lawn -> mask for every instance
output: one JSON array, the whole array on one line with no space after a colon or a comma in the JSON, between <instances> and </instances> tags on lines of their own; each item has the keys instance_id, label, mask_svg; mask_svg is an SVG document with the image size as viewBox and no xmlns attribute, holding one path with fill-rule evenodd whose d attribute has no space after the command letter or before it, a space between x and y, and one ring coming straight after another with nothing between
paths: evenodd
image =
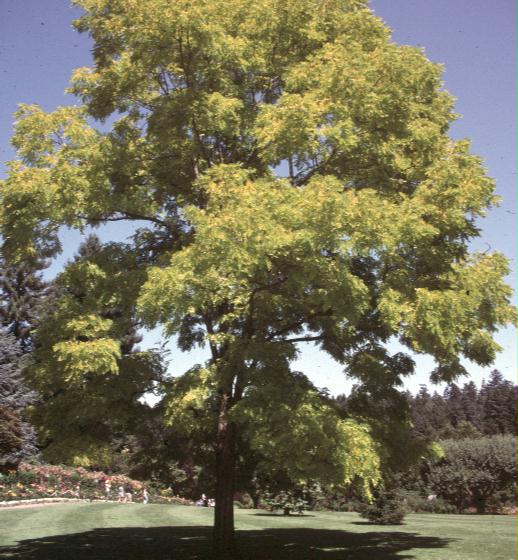
<instances>
[{"instance_id":1,"label":"lawn","mask_svg":"<svg viewBox=\"0 0 518 560\"><path fill-rule=\"evenodd\" d=\"M423 560L515 560L515 517L506 516L410 515L401 526L381 526L368 524L355 514L322 512L308 514L302 517L285 517L252 510L235 510L240 560L388 560L408 559ZM190 560L210 558L209 545L213 510L184 506L101 503L97 504L83 503L0 510L0 558L31 560Z\"/></svg>"}]
</instances>

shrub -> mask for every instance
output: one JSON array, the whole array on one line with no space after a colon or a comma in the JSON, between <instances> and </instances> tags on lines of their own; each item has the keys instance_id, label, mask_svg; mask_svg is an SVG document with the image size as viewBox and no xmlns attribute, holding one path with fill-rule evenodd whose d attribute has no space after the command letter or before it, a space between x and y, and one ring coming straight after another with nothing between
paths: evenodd
<instances>
[{"instance_id":1,"label":"shrub","mask_svg":"<svg viewBox=\"0 0 518 560\"><path fill-rule=\"evenodd\" d=\"M411 493L406 495L406 505L408 511L432 513L441 514L456 513L457 509L455 506L444 499L440 497L432 499L428 499L425 497Z\"/></svg>"},{"instance_id":2,"label":"shrub","mask_svg":"<svg viewBox=\"0 0 518 560\"><path fill-rule=\"evenodd\" d=\"M325 511L348 512L356 512L361 510L362 504L360 501L345 495L335 494L329 494L325 493L314 500L312 509L316 511Z\"/></svg>"},{"instance_id":3,"label":"shrub","mask_svg":"<svg viewBox=\"0 0 518 560\"><path fill-rule=\"evenodd\" d=\"M235 502L238 502L240 505L237 507L244 509L253 509L254 505L253 501L251 497L248 493L236 493L234 497Z\"/></svg>"},{"instance_id":4,"label":"shrub","mask_svg":"<svg viewBox=\"0 0 518 560\"><path fill-rule=\"evenodd\" d=\"M307 510L309 505L307 501L302 498L297 496L292 492L280 492L279 494L269 497L264 500L265 505L272 511L282 510L284 515L289 515L294 512L295 512L302 516L304 510Z\"/></svg>"},{"instance_id":5,"label":"shrub","mask_svg":"<svg viewBox=\"0 0 518 560\"><path fill-rule=\"evenodd\" d=\"M396 524L400 524L403 520L408 511L406 506L404 497L400 492L394 491L383 491L376 499L374 503L363 506L360 515L373 523L385 525Z\"/></svg>"},{"instance_id":6,"label":"shrub","mask_svg":"<svg viewBox=\"0 0 518 560\"><path fill-rule=\"evenodd\" d=\"M499 490L490 496L487 501L487 509L493 513L516 514L516 503L517 501L516 482L503 490Z\"/></svg>"}]
</instances>

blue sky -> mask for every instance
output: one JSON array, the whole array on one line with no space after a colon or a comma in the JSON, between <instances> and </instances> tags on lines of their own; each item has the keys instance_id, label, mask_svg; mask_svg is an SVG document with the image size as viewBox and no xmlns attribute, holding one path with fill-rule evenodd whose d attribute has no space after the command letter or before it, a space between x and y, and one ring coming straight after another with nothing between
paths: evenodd
<instances>
[{"instance_id":1,"label":"blue sky","mask_svg":"<svg viewBox=\"0 0 518 560\"><path fill-rule=\"evenodd\" d=\"M456 110L462 117L452 127L451 136L455 138L471 138L473 151L484 158L489 175L496 180L498 194L504 198L501 207L492 210L487 218L481 222L482 236L473 243L473 250L499 250L508 256L514 272L507 280L516 286L516 27L516 1L510 0L372 0L371 6L393 31L393 38L397 43L421 46L431 60L445 64L444 85L457 99ZM74 103L73 97L64 94L72 69L89 64L91 43L88 37L76 33L71 27L71 21L81 12L70 6L68 0L0 0L0 177L3 173L3 163L14 156L9 144L14 113L18 103L37 103L49 111L60 105ZM352 383L345 379L340 366L307 344L294 367L308 374L318 386L327 386L332 393L347 392ZM504 349L493 366L501 370L506 378L514 380L516 368L516 331L509 327L497 335L497 340ZM183 356L172 345L171 372L180 373L192 364L206 358L203 351ZM421 383L425 383L434 363L425 357L418 357L418 373L407 381L407 386L414 392ZM50 269L54 274L74 252L81 237L75 232L66 232L64 239L65 252ZM101 231L102 239L123 239L129 232L117 223ZM487 378L492 368L482 368L467 363L472 378L478 385L483 377ZM157 340L157 332L148 335L144 341L152 346Z\"/></svg>"}]
</instances>

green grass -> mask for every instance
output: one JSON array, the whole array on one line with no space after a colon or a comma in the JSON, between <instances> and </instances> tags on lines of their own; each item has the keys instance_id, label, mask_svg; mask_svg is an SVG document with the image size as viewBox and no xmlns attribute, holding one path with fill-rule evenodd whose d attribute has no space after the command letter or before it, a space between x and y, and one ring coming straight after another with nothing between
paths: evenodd
<instances>
[{"instance_id":1,"label":"green grass","mask_svg":"<svg viewBox=\"0 0 518 560\"><path fill-rule=\"evenodd\" d=\"M237 539L240 559L249 560L515 560L515 517L508 516L411 515L399 526L370 525L355 514L322 512L309 514L302 517L284 517L251 510L236 510ZM30 508L0 510L0 558L31 560L200 560L209 558L212 510L185 506L126 504L91 504L83 503Z\"/></svg>"}]
</instances>

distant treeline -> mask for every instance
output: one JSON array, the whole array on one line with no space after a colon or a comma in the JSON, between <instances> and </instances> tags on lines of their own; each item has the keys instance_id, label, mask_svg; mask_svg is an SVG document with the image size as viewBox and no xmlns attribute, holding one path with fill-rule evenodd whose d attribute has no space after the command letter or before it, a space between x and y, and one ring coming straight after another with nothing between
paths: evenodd
<instances>
[{"instance_id":1,"label":"distant treeline","mask_svg":"<svg viewBox=\"0 0 518 560\"><path fill-rule=\"evenodd\" d=\"M441 395L438 391L431 392L427 386L423 385L417 395L407 392L406 394L415 433L427 439L437 440L475 438L489 435L509 434L516 435L517 423L517 386L505 379L498 370L493 370L487 381L482 383L479 389L473 381L465 383L462 387L454 383L448 385ZM348 397L341 395L335 399L346 409Z\"/></svg>"},{"instance_id":2,"label":"distant treeline","mask_svg":"<svg viewBox=\"0 0 518 560\"><path fill-rule=\"evenodd\" d=\"M413 422L416 432L421 435L435 439L459 439L484 435L516 434L517 420L517 386L504 378L498 370L493 370L490 375L489 380L481 385L480 389L471 381L460 387L454 383L446 387L442 395L435 392L431 395L424 385L416 396L408 394Z\"/></svg>"}]
</instances>

